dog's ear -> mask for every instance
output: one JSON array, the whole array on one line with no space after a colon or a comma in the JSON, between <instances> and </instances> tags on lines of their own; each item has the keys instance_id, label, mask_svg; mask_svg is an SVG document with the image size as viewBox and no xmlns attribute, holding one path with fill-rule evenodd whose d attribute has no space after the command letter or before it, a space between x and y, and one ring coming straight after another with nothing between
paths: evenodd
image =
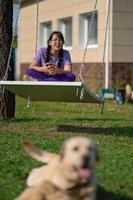
<instances>
[{"instance_id":1,"label":"dog's ear","mask_svg":"<svg viewBox=\"0 0 133 200\"><path fill-rule=\"evenodd\" d=\"M44 163L48 163L52 161L53 160L58 158L58 155L56 154L47 152L40 149L39 149L28 141L24 141L23 144L23 146L26 151L30 156L39 161Z\"/></svg>"},{"instance_id":2,"label":"dog's ear","mask_svg":"<svg viewBox=\"0 0 133 200\"><path fill-rule=\"evenodd\" d=\"M31 143L29 141L25 140L24 140L22 144L25 150L28 151L29 151L30 148L31 150Z\"/></svg>"},{"instance_id":3,"label":"dog's ear","mask_svg":"<svg viewBox=\"0 0 133 200\"><path fill-rule=\"evenodd\" d=\"M33 155L42 156L43 155L43 151L39 149L28 141L23 141L23 146L25 150L26 151L32 156Z\"/></svg>"}]
</instances>

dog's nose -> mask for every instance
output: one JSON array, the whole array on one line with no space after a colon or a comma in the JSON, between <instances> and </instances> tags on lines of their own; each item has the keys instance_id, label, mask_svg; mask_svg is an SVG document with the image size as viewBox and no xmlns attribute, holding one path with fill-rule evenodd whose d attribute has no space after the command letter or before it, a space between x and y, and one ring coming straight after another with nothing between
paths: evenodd
<instances>
[{"instance_id":1,"label":"dog's nose","mask_svg":"<svg viewBox=\"0 0 133 200\"><path fill-rule=\"evenodd\" d=\"M83 167L85 168L89 166L90 157L87 155L83 155L82 160L83 158Z\"/></svg>"}]
</instances>

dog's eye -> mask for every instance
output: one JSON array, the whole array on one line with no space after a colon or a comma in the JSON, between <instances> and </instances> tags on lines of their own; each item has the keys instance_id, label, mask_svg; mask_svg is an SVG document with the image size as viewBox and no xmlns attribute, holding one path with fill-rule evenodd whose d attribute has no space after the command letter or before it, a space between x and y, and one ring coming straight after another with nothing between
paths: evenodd
<instances>
[{"instance_id":1,"label":"dog's eye","mask_svg":"<svg viewBox=\"0 0 133 200\"><path fill-rule=\"evenodd\" d=\"M79 150L78 146L74 146L76 147L73 147L73 151L78 151Z\"/></svg>"}]
</instances>

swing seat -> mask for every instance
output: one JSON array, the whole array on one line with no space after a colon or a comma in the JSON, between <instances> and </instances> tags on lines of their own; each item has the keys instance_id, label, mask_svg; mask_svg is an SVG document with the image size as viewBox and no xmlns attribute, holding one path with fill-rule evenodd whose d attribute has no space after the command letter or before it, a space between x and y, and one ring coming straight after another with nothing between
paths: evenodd
<instances>
[{"instance_id":1,"label":"swing seat","mask_svg":"<svg viewBox=\"0 0 133 200\"><path fill-rule=\"evenodd\" d=\"M59 102L66 102L85 103L103 103L103 98L97 96L88 89L83 83L79 82L42 82L22 81L0 81L0 85L5 87L5 89L6 89L12 93L13 93L23 98L25 98L34 101L40 101Z\"/></svg>"}]
</instances>

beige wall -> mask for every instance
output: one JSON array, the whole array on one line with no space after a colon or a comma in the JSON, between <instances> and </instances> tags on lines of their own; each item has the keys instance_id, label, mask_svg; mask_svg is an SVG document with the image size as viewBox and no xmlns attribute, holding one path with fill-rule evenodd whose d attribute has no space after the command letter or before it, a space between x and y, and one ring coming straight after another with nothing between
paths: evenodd
<instances>
[{"instance_id":1,"label":"beige wall","mask_svg":"<svg viewBox=\"0 0 133 200\"><path fill-rule=\"evenodd\" d=\"M111 3L110 15L109 30L109 62L133 62L133 54L132 56L133 48L133 0L112 0ZM79 14L87 12L92 11L94 6L95 0L46 0L40 2L39 9L39 23L47 21L52 21L52 30L57 30L57 20L60 18L67 17L71 16L73 20L73 45L70 51L72 57L72 61L77 63L81 63L83 58L84 50L86 49L79 49L78 45L79 37L78 39L79 31L78 29L79 25ZM21 8L19 21L18 34L18 48L19 46L18 54L20 63L25 63L30 62L33 56L35 51L36 33L36 4L29 4L28 6L24 6ZM98 48L89 48L86 53L85 62L99 63L102 62L103 58L104 41L105 33L106 6L107 0L98 0L97 8L98 12Z\"/></svg>"},{"instance_id":2,"label":"beige wall","mask_svg":"<svg viewBox=\"0 0 133 200\"><path fill-rule=\"evenodd\" d=\"M128 63L133 62L133 0L114 0L113 3L113 37L112 35L113 41L113 45L112 56L113 62L121 62Z\"/></svg>"},{"instance_id":3,"label":"beige wall","mask_svg":"<svg viewBox=\"0 0 133 200\"><path fill-rule=\"evenodd\" d=\"M83 56L85 49L80 49L78 45L79 37L78 39L79 31L79 14L84 13L90 11L92 11L94 6L95 0L48 0L40 2L39 11L39 23L52 20L52 30L56 30L57 28L57 20L60 18L67 17L71 16L73 20L73 43L72 48L70 51L72 57L72 61L78 63L82 62ZM36 5L34 4L30 4L32 5L22 7L21 10L19 25L19 54L20 62L23 63L30 62L33 56L35 51L36 31ZM98 46L95 48L91 48L87 49L85 60L85 62L102 62L103 56L103 48L105 32L105 18L106 4L106 0L98 0L97 8L98 12ZM110 35L112 35L111 26L112 28L112 22L111 17L112 19L112 15L111 13L110 22ZM112 57L111 52L112 52L110 49L110 56L109 54L110 62ZM112 40L110 36L110 38L110 45L111 47L111 42Z\"/></svg>"}]
</instances>

